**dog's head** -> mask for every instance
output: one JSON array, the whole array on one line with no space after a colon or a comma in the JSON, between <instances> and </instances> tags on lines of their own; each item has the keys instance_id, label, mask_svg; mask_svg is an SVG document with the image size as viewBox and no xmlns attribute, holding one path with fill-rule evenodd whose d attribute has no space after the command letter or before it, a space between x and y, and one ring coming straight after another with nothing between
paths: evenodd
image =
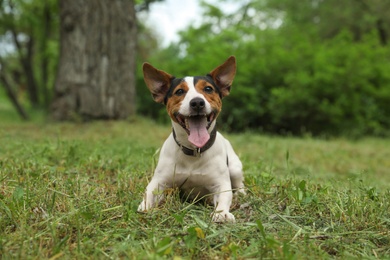
<instances>
[{"instance_id":1,"label":"dog's head","mask_svg":"<svg viewBox=\"0 0 390 260\"><path fill-rule=\"evenodd\" d=\"M236 70L236 61L234 56L230 56L224 63L213 70L205 76L193 76L181 78L177 78L161 70L158 70L148 63L143 63L143 71L145 83L151 92L154 100L159 103L165 104L169 115L173 122L177 123L185 130L188 135L188 140L195 146L200 148L204 146L210 138L209 133L209 128L216 119L221 110L222 106L221 99L229 94Z\"/></svg>"}]
</instances>

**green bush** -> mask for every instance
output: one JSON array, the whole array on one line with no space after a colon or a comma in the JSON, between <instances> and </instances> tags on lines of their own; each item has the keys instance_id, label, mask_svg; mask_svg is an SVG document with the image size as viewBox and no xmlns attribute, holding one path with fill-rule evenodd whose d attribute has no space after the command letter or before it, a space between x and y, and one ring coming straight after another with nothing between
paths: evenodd
<instances>
[{"instance_id":1,"label":"green bush","mask_svg":"<svg viewBox=\"0 0 390 260\"><path fill-rule=\"evenodd\" d=\"M305 59L297 59L296 65L291 67L289 71L283 75L283 85L272 89L268 110L270 114L272 125L293 133L310 132L317 135L322 134L328 134L332 135L341 134L358 136L366 134L375 135L385 134L386 129L390 126L388 121L390 98L390 77L386 71L390 71L389 50L383 47L370 36L360 42L353 42L351 35L343 33L330 41L319 45L315 51L309 48L300 50L306 50ZM298 48L294 48L291 52L296 52Z\"/></svg>"},{"instance_id":2,"label":"green bush","mask_svg":"<svg viewBox=\"0 0 390 260\"><path fill-rule=\"evenodd\" d=\"M230 96L224 102L219 125L226 130L234 131L253 130L282 134L311 134L319 136L327 136L344 135L354 137L365 135L389 136L390 120L390 47L383 42L375 27L370 30L361 31L358 38L353 30L345 24L330 24L328 29L336 28L333 34L323 34L319 26L308 22L297 22L286 18L282 26L273 28L278 18L272 22L272 16L269 9L266 17L262 6L247 5L257 9L255 14L246 11L245 6L235 14L229 16L225 15L213 6L205 4L204 23L197 27L191 26L181 33L181 41L155 53L150 61L155 66L179 77L190 75L204 75L221 63L230 55L235 55L238 63L237 72ZM158 119L167 118L165 111L154 104L140 76L139 81L141 86L139 102L139 112ZM268 18L261 21L261 16ZM290 15L296 15L293 10ZM263 23L263 29L259 24Z\"/></svg>"},{"instance_id":3,"label":"green bush","mask_svg":"<svg viewBox=\"0 0 390 260\"><path fill-rule=\"evenodd\" d=\"M348 32L342 32L335 37L326 41L314 40L302 33L295 32L293 36L280 35L277 31L263 31L255 33L252 40L243 41L236 38L239 33L234 34L234 28L226 29L217 35L207 35L199 37L195 43L190 41L194 34L199 34L200 28L190 30L184 35L182 44L160 52L152 61L155 66L181 77L187 75L203 75L225 60L231 53L237 57L238 69L231 94L223 103L223 111L220 116L221 125L225 130L238 131L249 129L282 134L307 134L328 136L343 135L358 137L364 135L386 135L390 126L390 56L389 47L381 45L374 34L367 35L360 41L354 41ZM141 113L160 119L167 116L162 108L153 104L140 75L139 83L143 87L139 109ZM186 56L177 55L184 43L186 47ZM146 91L147 97L143 96Z\"/></svg>"}]
</instances>

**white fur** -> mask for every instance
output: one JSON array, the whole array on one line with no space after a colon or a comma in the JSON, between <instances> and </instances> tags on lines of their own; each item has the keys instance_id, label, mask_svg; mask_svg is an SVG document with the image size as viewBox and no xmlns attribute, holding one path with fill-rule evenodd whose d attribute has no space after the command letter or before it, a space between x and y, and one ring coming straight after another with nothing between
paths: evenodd
<instances>
[{"instance_id":1,"label":"white fur","mask_svg":"<svg viewBox=\"0 0 390 260\"><path fill-rule=\"evenodd\" d=\"M206 100L202 94L196 91L194 84L194 78L192 77L185 77L184 79L189 89L185 97L182 102L182 104L186 104L187 105L182 105L179 110L179 113L186 116L189 115L190 115L190 106L188 105L192 99L196 98L197 97L202 98L206 101L205 105L206 113L207 114L211 113L211 106Z\"/></svg>"},{"instance_id":2,"label":"white fur","mask_svg":"<svg viewBox=\"0 0 390 260\"><path fill-rule=\"evenodd\" d=\"M218 132L214 144L199 157L185 155L175 141L172 134L170 135L161 148L159 160L152 179L148 185L142 203L138 206L138 211L144 212L156 207L163 198L163 191L168 188L178 187L187 194L189 198L200 198L211 195L215 210L212 214L213 221L218 222L235 222L234 216L229 212L232 200L233 190L245 194L243 180L242 164L238 157L235 153L229 141ZM189 115L189 103L193 98L198 97L203 98L206 104L206 108L211 110L211 106L204 97L203 95L197 92L194 86L192 77L185 77L189 90L181 105L180 110L183 115ZM189 148L194 146L188 140L187 134L183 128L172 120L172 124L176 134L177 140L183 145ZM215 120L210 127L209 132L215 127Z\"/></svg>"}]
</instances>

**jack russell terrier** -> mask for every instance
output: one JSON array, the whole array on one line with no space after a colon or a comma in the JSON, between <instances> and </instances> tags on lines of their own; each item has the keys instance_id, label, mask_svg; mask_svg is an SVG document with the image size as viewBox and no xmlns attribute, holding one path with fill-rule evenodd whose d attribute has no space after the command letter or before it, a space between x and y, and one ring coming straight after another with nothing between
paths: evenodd
<instances>
[{"instance_id":1,"label":"jack russell terrier","mask_svg":"<svg viewBox=\"0 0 390 260\"><path fill-rule=\"evenodd\" d=\"M182 78L177 78L161 70L156 69L148 63L143 64L144 81L152 94L154 100L165 105L172 122L172 132L163 145L160 152L159 160L152 179L148 185L142 202L138 208L138 212L145 212L157 206L163 198L163 191L169 188L177 188L189 198L196 199L212 195L215 210L212 214L213 222L235 222L234 216L229 212L234 191L245 195L243 179L242 163L234 151L229 141L216 131L216 120L221 110L223 97L229 95L236 70L236 58L232 55L222 64L205 76L190 76Z\"/></svg>"}]
</instances>

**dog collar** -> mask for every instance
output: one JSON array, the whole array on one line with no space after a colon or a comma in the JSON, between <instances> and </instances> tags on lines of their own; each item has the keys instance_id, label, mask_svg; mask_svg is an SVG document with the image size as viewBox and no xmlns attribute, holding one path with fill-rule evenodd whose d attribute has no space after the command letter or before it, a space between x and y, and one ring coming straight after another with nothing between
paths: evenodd
<instances>
[{"instance_id":1,"label":"dog collar","mask_svg":"<svg viewBox=\"0 0 390 260\"><path fill-rule=\"evenodd\" d=\"M202 153L209 149L214 143L216 138L217 133L216 126L214 126L214 127L210 134L210 138L205 145L201 148L196 148L194 149L186 147L179 143L177 139L176 140L176 135L174 129L172 129L173 131L173 137L178 146L180 147L184 154L188 155L189 156L200 157Z\"/></svg>"}]
</instances>

